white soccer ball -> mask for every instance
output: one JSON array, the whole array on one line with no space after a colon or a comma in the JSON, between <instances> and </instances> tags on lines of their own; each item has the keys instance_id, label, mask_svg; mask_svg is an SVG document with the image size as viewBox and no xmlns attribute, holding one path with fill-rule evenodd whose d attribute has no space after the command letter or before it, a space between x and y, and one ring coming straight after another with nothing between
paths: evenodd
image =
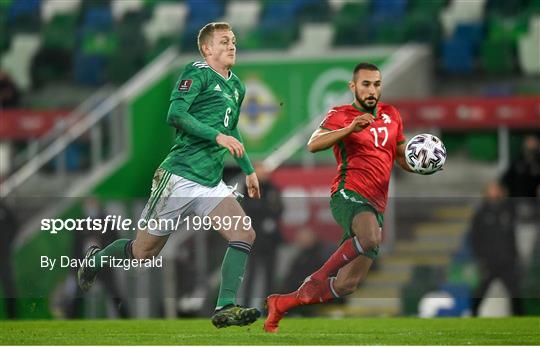
<instances>
[{"instance_id":1,"label":"white soccer ball","mask_svg":"<svg viewBox=\"0 0 540 347\"><path fill-rule=\"evenodd\" d=\"M414 172L425 175L433 174L434 173L442 168L445 162L447 156L446 149L442 141L434 135L428 134L418 134L408 141L405 151L405 158L408 165Z\"/></svg>"}]
</instances>

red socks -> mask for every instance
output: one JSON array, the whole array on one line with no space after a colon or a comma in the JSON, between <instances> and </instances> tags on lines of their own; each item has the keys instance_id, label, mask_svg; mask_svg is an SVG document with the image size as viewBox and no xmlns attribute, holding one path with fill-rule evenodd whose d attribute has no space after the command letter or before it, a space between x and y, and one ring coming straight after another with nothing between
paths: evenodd
<instances>
[{"instance_id":1,"label":"red socks","mask_svg":"<svg viewBox=\"0 0 540 347\"><path fill-rule=\"evenodd\" d=\"M344 242L341 245L330 257L323 265L321 268L311 275L311 278L319 281L323 281L335 274L336 274L339 269L347 264L353 260L359 255L364 252L362 248L356 237L348 239Z\"/></svg>"},{"instance_id":2,"label":"red socks","mask_svg":"<svg viewBox=\"0 0 540 347\"><path fill-rule=\"evenodd\" d=\"M293 308L301 305L310 304L323 303L339 297L339 294L334 290L333 285L335 277L330 277L338 272L338 270L353 260L359 255L364 252L356 237L345 240L341 245L330 257L319 270L312 274L308 280L296 291L287 294L279 295L276 305L277 310L281 312L286 312Z\"/></svg>"}]
</instances>

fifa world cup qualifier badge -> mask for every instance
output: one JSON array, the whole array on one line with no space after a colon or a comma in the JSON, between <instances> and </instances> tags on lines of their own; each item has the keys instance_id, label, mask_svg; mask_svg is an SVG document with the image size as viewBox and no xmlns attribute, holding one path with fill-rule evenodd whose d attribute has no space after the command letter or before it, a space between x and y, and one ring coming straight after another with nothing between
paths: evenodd
<instances>
[{"instance_id":1,"label":"fifa world cup qualifier badge","mask_svg":"<svg viewBox=\"0 0 540 347\"><path fill-rule=\"evenodd\" d=\"M187 79L185 80L181 80L178 87L178 91L185 92L189 91L190 88L192 84L192 80L191 79Z\"/></svg>"}]
</instances>

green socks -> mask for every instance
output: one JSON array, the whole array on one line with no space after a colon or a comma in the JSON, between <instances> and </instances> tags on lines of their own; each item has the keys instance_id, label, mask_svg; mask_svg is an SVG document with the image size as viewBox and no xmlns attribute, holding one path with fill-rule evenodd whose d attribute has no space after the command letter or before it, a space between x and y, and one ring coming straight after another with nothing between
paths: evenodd
<instances>
[{"instance_id":1,"label":"green socks","mask_svg":"<svg viewBox=\"0 0 540 347\"><path fill-rule=\"evenodd\" d=\"M113 257L121 259L132 259L133 257L131 248L133 240L127 239L118 239L107 246L101 250L95 253L92 258L94 258L96 266L93 268L98 272L103 266L101 262L101 257L106 256Z\"/></svg>"},{"instance_id":2,"label":"green socks","mask_svg":"<svg viewBox=\"0 0 540 347\"><path fill-rule=\"evenodd\" d=\"M247 261L251 248L251 244L241 241L230 241L228 248L222 262L221 275L221 283L216 308L218 310L228 305L235 305L237 292L243 279Z\"/></svg>"}]
</instances>

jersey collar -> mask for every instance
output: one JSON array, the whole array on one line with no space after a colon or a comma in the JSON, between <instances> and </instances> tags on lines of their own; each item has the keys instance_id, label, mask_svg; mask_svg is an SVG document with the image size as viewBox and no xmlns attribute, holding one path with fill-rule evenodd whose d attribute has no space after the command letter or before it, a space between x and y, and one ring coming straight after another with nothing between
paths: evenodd
<instances>
[{"instance_id":1,"label":"jersey collar","mask_svg":"<svg viewBox=\"0 0 540 347\"><path fill-rule=\"evenodd\" d=\"M357 105L356 104L355 102L352 102L352 105L353 107L361 112L366 113L370 113L373 117L375 120L377 117L377 108L378 104L372 111L369 111L365 110Z\"/></svg>"},{"instance_id":2,"label":"jersey collar","mask_svg":"<svg viewBox=\"0 0 540 347\"><path fill-rule=\"evenodd\" d=\"M230 80L233 75L232 69L231 71L229 68L228 73L228 77L226 78L224 77L218 72L214 69L208 64L209 67L213 72L226 81Z\"/></svg>"}]
</instances>

